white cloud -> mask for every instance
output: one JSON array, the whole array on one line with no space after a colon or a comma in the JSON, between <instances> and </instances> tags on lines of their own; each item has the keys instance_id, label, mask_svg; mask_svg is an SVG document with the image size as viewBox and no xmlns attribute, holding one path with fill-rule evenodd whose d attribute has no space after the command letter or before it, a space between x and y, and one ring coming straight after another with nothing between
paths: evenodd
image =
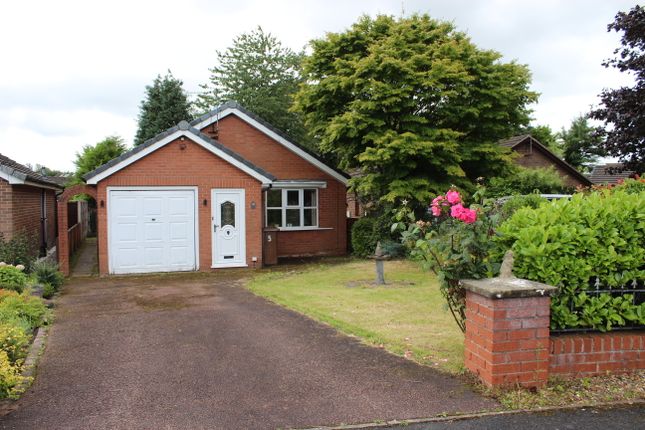
<instances>
[{"instance_id":1,"label":"white cloud","mask_svg":"<svg viewBox=\"0 0 645 430\"><path fill-rule=\"evenodd\" d=\"M3 2L0 30L0 56L5 60L0 71L0 152L21 162L45 164L53 168L72 169L73 154L85 144L92 144L111 134L120 134L130 143L136 128L136 117L145 86L158 74L170 69L185 82L186 89L195 93L208 76L208 68L213 66L216 50L224 50L236 35L260 25L294 49L301 49L312 39L347 28L361 15L383 13L401 15L402 0L352 1L343 0L281 1L239 0L234 2L199 0L173 1L128 1L92 2L76 0ZM618 35L606 33L606 27L618 10L626 10L633 6L633 1L572 0L568 1L543 0L523 1L502 0L474 1L404 0L405 13L426 12L437 18L453 21L457 28L467 32L479 47L501 51L505 60L515 59L530 66L534 77L534 89L543 95L535 109L536 123L551 125L556 131L596 101L596 96L603 87L615 87L630 81L627 77L603 68L600 63L618 44Z\"/></svg>"}]
</instances>

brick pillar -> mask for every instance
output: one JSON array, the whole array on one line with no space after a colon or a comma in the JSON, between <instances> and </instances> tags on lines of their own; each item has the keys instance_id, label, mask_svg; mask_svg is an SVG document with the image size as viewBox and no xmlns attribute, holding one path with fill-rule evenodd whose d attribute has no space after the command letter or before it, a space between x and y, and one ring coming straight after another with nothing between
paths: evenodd
<instances>
[{"instance_id":1,"label":"brick pillar","mask_svg":"<svg viewBox=\"0 0 645 430\"><path fill-rule=\"evenodd\" d=\"M462 283L467 290L466 301L465 365L467 369L477 375L484 384L491 387L517 385L528 387L541 387L547 382L549 367L549 349L550 295L556 288L543 284L515 278L495 278L480 280L463 280Z\"/></svg>"}]
</instances>

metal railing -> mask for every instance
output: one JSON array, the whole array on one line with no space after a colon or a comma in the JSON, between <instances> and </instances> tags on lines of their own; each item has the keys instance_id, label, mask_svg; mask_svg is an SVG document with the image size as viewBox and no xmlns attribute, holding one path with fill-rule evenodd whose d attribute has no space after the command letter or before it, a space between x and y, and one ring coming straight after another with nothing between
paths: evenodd
<instances>
[{"instance_id":1,"label":"metal railing","mask_svg":"<svg viewBox=\"0 0 645 430\"><path fill-rule=\"evenodd\" d=\"M632 304L638 306L645 302L645 283L642 281L632 281L621 287L615 288L603 286L599 278L595 277L590 282L589 288L579 293L585 292L589 297L598 297L603 294L608 294L611 298L628 295L632 295ZM600 332L601 330L591 327L572 327L574 328L555 329L551 330L551 334L566 333L575 333ZM645 325L634 322L626 321L626 325L612 325L611 331L630 330L641 330L645 329ZM572 313L578 310L575 306L574 300L571 300L569 306Z\"/></svg>"}]
</instances>

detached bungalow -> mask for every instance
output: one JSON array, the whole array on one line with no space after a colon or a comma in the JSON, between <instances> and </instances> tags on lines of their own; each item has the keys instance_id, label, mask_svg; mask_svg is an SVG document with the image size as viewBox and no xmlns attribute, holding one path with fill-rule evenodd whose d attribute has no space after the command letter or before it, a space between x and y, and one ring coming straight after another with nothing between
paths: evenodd
<instances>
[{"instance_id":1,"label":"detached bungalow","mask_svg":"<svg viewBox=\"0 0 645 430\"><path fill-rule=\"evenodd\" d=\"M566 185L572 187L588 187L593 184L588 178L568 163L556 155L536 139L527 134L513 137L499 142L500 145L509 148L520 155L514 160L518 165L528 168L536 168L553 167L562 178Z\"/></svg>"},{"instance_id":2,"label":"detached bungalow","mask_svg":"<svg viewBox=\"0 0 645 430\"><path fill-rule=\"evenodd\" d=\"M74 193L87 192L97 200L99 270L101 275L173 271L186 271L241 267L261 267L263 263L263 245L273 244L278 257L338 255L346 253L346 189L348 177L297 144L277 129L235 103L229 102L190 123L183 122L84 176L87 185L65 193L62 203ZM262 232L272 226L278 232ZM61 261L61 266L65 271L69 262Z\"/></svg>"}]
</instances>

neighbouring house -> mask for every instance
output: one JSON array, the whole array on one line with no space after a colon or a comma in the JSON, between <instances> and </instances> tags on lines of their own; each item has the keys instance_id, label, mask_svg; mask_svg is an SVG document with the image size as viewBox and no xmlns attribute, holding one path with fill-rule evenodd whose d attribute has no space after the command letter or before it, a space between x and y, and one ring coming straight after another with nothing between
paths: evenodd
<instances>
[{"instance_id":1,"label":"neighbouring house","mask_svg":"<svg viewBox=\"0 0 645 430\"><path fill-rule=\"evenodd\" d=\"M604 185L608 184L612 185L618 183L618 182L636 175L636 171L627 170L623 170L623 166L622 163L606 163L608 164L594 166L588 178L596 185Z\"/></svg>"},{"instance_id":2,"label":"neighbouring house","mask_svg":"<svg viewBox=\"0 0 645 430\"><path fill-rule=\"evenodd\" d=\"M536 139L527 134L525 135L515 136L499 142L500 145L509 148L520 155L514 160L518 165L528 168L540 168L553 167L562 178L566 185L573 187L581 186L586 187L591 186L592 182L584 175L568 163L559 157Z\"/></svg>"},{"instance_id":3,"label":"neighbouring house","mask_svg":"<svg viewBox=\"0 0 645 430\"><path fill-rule=\"evenodd\" d=\"M27 167L5 156L0 153L0 233L8 240L20 234L25 234L34 239L34 246L39 248L39 252L42 257L57 244L57 215L56 194L64 189L58 182L31 170Z\"/></svg>"},{"instance_id":4,"label":"neighbouring house","mask_svg":"<svg viewBox=\"0 0 645 430\"><path fill-rule=\"evenodd\" d=\"M278 257L346 254L346 190L348 176L323 162L320 158L301 147L284 134L236 103L229 102L189 123L185 121L127 152L84 176L87 185L68 190L59 207L74 193L87 193L96 199L99 271L101 275L173 271L208 271L212 269L239 267L261 267L263 263L263 248L274 244ZM263 232L268 227L274 227L279 232ZM69 264L62 260L61 267L65 270Z\"/></svg>"}]
</instances>

